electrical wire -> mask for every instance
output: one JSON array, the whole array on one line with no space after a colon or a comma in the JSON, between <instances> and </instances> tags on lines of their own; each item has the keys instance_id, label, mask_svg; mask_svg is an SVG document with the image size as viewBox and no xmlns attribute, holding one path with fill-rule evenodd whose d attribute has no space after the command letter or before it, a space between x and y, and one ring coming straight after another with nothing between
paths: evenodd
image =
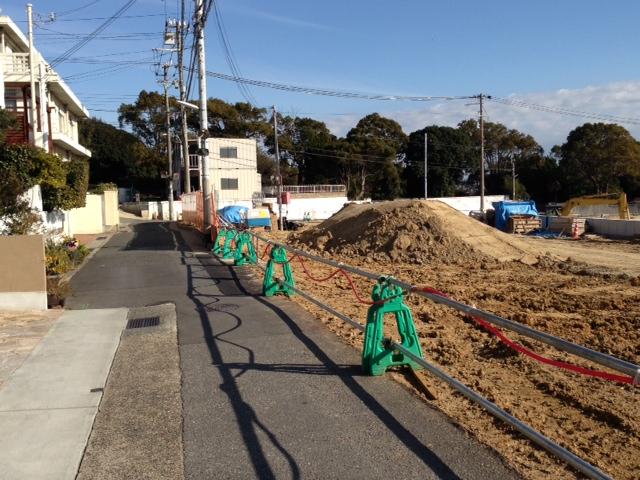
<instances>
[{"instance_id":1,"label":"electrical wire","mask_svg":"<svg viewBox=\"0 0 640 480\"><path fill-rule=\"evenodd\" d=\"M60 12L55 12L55 17L59 17L68 15L84 9L96 4L100 2L102 0L94 0L84 5L73 9Z\"/></svg>"},{"instance_id":2,"label":"electrical wire","mask_svg":"<svg viewBox=\"0 0 640 480\"><path fill-rule=\"evenodd\" d=\"M477 96L411 96L401 95L373 94L351 91L324 89L287 84L237 77L217 72L207 71L207 76L233 82L239 82L260 87L293 92L324 96L370 100L391 101L407 101L424 102L440 100L443 101L469 99Z\"/></svg>"},{"instance_id":3,"label":"electrical wire","mask_svg":"<svg viewBox=\"0 0 640 480\"><path fill-rule=\"evenodd\" d=\"M214 15L216 20L218 36L221 45L225 54L226 61L232 74L236 80L240 79L242 75L229 42L228 37L220 9L217 1L211 0L211 4L213 5ZM241 94L250 105L254 105L258 103L247 86L243 82L236 81L236 84Z\"/></svg>"},{"instance_id":4,"label":"electrical wire","mask_svg":"<svg viewBox=\"0 0 640 480\"><path fill-rule=\"evenodd\" d=\"M588 112L544 105L529 103L515 99L495 97L487 97L487 100L497 103L510 106L514 106L543 112L552 113L568 116L587 118L598 120L637 125L640 125L640 118Z\"/></svg>"},{"instance_id":5,"label":"electrical wire","mask_svg":"<svg viewBox=\"0 0 640 480\"><path fill-rule=\"evenodd\" d=\"M53 22L74 22L100 20L105 20L111 17L96 17L82 18L62 19L58 19L57 16ZM120 19L145 18L163 16L165 14L142 14L140 15L123 15L118 18ZM14 20L15 23L28 23L28 20ZM46 23L52 23L49 19Z\"/></svg>"},{"instance_id":6,"label":"electrical wire","mask_svg":"<svg viewBox=\"0 0 640 480\"><path fill-rule=\"evenodd\" d=\"M112 24L136 2L136 0L128 0L122 7L92 32L79 42L57 57L50 63L52 67L54 67L63 62L69 57L86 45L98 35Z\"/></svg>"}]
</instances>

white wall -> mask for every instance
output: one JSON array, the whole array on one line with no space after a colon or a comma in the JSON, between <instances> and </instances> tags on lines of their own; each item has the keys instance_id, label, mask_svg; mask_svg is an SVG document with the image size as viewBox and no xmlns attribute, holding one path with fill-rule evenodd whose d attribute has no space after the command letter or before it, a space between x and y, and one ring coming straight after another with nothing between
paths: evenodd
<instances>
[{"instance_id":1,"label":"white wall","mask_svg":"<svg viewBox=\"0 0 640 480\"><path fill-rule=\"evenodd\" d=\"M236 139L208 138L207 145L210 156L210 172L212 188L216 194L217 208L227 205L242 204L241 202L251 202L254 193L261 191L261 179L257 171L257 145L255 139ZM222 189L222 178L227 179L238 179L238 189ZM221 158L220 152L221 148L236 148L236 158Z\"/></svg>"},{"instance_id":2,"label":"white wall","mask_svg":"<svg viewBox=\"0 0 640 480\"><path fill-rule=\"evenodd\" d=\"M304 198L292 198L290 204L283 204L283 216L292 221L299 221L304 220L305 215L308 211L311 220L326 220L343 208L346 203L350 203L345 195L344 197L326 197ZM261 202L271 204L272 211L278 214L278 208L277 199L272 197L268 197Z\"/></svg>"},{"instance_id":3,"label":"white wall","mask_svg":"<svg viewBox=\"0 0 640 480\"><path fill-rule=\"evenodd\" d=\"M587 218L588 231L601 235L618 238L636 238L640 237L640 220L625 220L613 219Z\"/></svg>"},{"instance_id":4,"label":"white wall","mask_svg":"<svg viewBox=\"0 0 640 480\"><path fill-rule=\"evenodd\" d=\"M465 196L463 197L451 197L429 198L428 201L440 201L467 215L472 211L480 211L480 196ZM508 200L508 197L504 195L485 195L485 210L489 209L493 209L492 202Z\"/></svg>"}]
</instances>

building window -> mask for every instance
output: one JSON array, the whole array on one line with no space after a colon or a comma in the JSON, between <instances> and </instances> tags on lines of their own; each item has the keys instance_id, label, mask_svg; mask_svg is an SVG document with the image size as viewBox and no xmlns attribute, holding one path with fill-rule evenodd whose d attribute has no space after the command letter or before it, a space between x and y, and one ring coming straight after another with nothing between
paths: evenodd
<instances>
[{"instance_id":1,"label":"building window","mask_svg":"<svg viewBox=\"0 0 640 480\"><path fill-rule=\"evenodd\" d=\"M237 190L238 188L238 179L236 178L221 178L221 190Z\"/></svg>"},{"instance_id":2,"label":"building window","mask_svg":"<svg viewBox=\"0 0 640 480\"><path fill-rule=\"evenodd\" d=\"M220 147L220 158L237 158L237 147Z\"/></svg>"}]
</instances>

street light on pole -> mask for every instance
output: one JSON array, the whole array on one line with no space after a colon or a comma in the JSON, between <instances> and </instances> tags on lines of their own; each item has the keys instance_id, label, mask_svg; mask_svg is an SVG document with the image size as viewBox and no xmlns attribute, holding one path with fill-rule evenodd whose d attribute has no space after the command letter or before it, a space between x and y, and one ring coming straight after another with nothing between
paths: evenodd
<instances>
[{"instance_id":1,"label":"street light on pole","mask_svg":"<svg viewBox=\"0 0 640 480\"><path fill-rule=\"evenodd\" d=\"M176 100L177 105L178 104L194 110L199 110L199 106L196 105L185 101L180 100Z\"/></svg>"}]
</instances>

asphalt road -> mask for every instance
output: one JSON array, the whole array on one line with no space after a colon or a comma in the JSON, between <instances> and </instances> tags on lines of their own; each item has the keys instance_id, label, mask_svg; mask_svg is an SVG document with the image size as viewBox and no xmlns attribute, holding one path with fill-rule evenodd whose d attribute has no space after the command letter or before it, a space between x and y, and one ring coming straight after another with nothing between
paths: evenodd
<instances>
[{"instance_id":1,"label":"asphalt road","mask_svg":"<svg viewBox=\"0 0 640 480\"><path fill-rule=\"evenodd\" d=\"M184 464L186 479L228 478L400 478L495 479L518 478L493 452L467 436L438 411L433 410L388 377L367 377L361 374L359 352L341 342L320 323L287 299L265 299L259 295L259 284L247 269L227 267L203 252L192 252L193 234L166 222L131 223L131 231L117 234L72 279L74 294L68 302L68 308L134 307L172 302L176 307L182 385Z\"/></svg>"}]
</instances>

